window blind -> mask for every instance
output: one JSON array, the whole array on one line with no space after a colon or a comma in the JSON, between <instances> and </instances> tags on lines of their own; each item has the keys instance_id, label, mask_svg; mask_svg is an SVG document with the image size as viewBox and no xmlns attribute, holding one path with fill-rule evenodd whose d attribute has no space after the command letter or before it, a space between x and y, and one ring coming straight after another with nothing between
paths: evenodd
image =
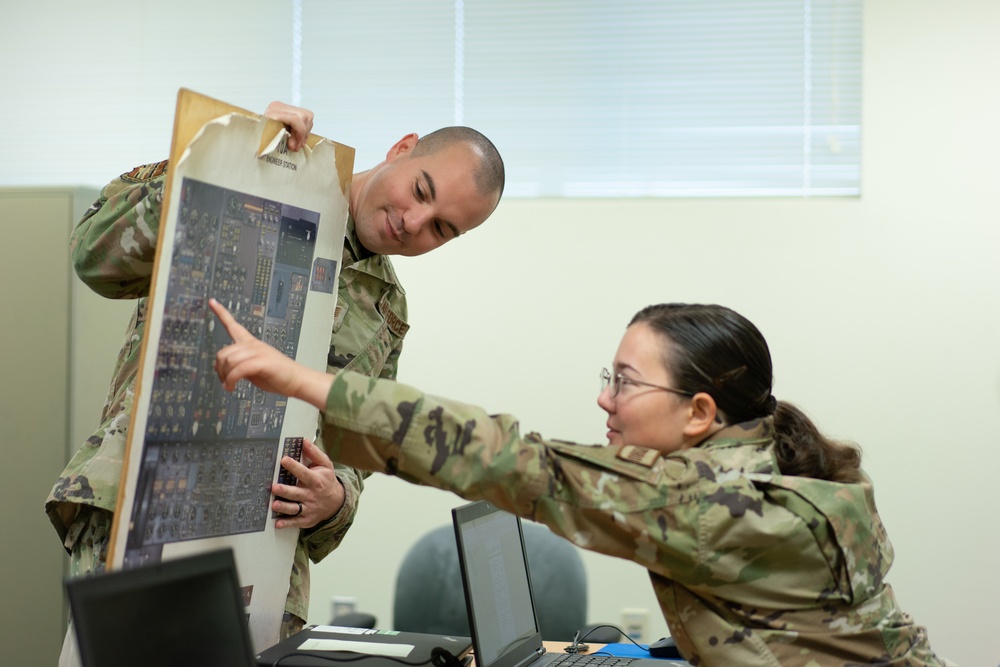
<instances>
[{"instance_id":1,"label":"window blind","mask_svg":"<svg viewBox=\"0 0 1000 667\"><path fill-rule=\"evenodd\" d=\"M376 0L360 3L301 0L301 104L315 110L333 136L358 148L357 169L375 165L394 141L410 130L425 133L444 125L465 123L484 132L497 144L507 163L507 196L549 197L822 196L860 194L861 0L447 0L419 2Z\"/></svg>"}]
</instances>

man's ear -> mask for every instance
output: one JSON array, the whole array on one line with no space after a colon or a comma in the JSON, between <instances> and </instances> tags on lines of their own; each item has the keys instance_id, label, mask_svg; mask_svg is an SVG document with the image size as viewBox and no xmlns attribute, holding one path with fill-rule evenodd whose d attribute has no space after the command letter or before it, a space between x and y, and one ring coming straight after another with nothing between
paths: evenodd
<instances>
[{"instance_id":1,"label":"man's ear","mask_svg":"<svg viewBox=\"0 0 1000 667\"><path fill-rule=\"evenodd\" d=\"M403 155L405 155L412 151L415 147L419 138L416 133L411 133L406 135L392 146L387 153L385 161L390 162Z\"/></svg>"},{"instance_id":2,"label":"man's ear","mask_svg":"<svg viewBox=\"0 0 1000 667\"><path fill-rule=\"evenodd\" d=\"M713 397L705 392L697 392L690 400L688 421L684 429L684 434L689 437L698 438L711 434L714 430L718 430L719 424L716 420L718 409Z\"/></svg>"}]
</instances>

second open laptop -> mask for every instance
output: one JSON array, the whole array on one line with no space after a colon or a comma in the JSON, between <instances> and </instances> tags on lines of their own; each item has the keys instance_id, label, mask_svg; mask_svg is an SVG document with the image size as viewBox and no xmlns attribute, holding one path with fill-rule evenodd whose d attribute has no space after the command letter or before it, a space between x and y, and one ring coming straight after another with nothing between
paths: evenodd
<instances>
[{"instance_id":1,"label":"second open laptop","mask_svg":"<svg viewBox=\"0 0 1000 667\"><path fill-rule=\"evenodd\" d=\"M66 581L82 666L89 667L254 667L253 651L234 558L231 550L224 549Z\"/></svg>"},{"instance_id":2,"label":"second open laptop","mask_svg":"<svg viewBox=\"0 0 1000 667\"><path fill-rule=\"evenodd\" d=\"M522 530L519 518L485 501L479 501L456 508L452 512L459 552L460 569L465 590L476 667L542 667L558 660L574 666L589 665L641 667L664 667L664 661L657 659L635 658L617 658L600 654L582 655L546 653L537 621Z\"/></svg>"}]
</instances>

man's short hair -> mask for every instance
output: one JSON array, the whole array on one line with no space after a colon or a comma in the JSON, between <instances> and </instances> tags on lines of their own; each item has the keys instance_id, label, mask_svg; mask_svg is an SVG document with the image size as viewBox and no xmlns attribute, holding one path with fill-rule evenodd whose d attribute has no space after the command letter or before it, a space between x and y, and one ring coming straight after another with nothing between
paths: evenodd
<instances>
[{"instance_id":1,"label":"man's short hair","mask_svg":"<svg viewBox=\"0 0 1000 667\"><path fill-rule=\"evenodd\" d=\"M502 194L505 182L505 174L503 161L496 147L486 136L474 129L463 126L448 126L420 137L411 155L414 157L431 154L459 142L468 144L480 156L480 166L473 175L479 192L483 194L496 193L498 202Z\"/></svg>"}]
</instances>

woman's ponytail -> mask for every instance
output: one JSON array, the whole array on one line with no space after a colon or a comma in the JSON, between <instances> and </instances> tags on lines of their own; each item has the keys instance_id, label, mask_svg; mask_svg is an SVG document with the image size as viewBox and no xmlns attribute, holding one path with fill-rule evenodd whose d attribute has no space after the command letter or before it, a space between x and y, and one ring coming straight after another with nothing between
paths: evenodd
<instances>
[{"instance_id":1,"label":"woman's ponytail","mask_svg":"<svg viewBox=\"0 0 1000 667\"><path fill-rule=\"evenodd\" d=\"M774 416L776 452L779 468L784 475L807 477L845 483L860 482L861 451L855 445L832 440L822 435L813 422L797 406L779 400Z\"/></svg>"}]
</instances>

